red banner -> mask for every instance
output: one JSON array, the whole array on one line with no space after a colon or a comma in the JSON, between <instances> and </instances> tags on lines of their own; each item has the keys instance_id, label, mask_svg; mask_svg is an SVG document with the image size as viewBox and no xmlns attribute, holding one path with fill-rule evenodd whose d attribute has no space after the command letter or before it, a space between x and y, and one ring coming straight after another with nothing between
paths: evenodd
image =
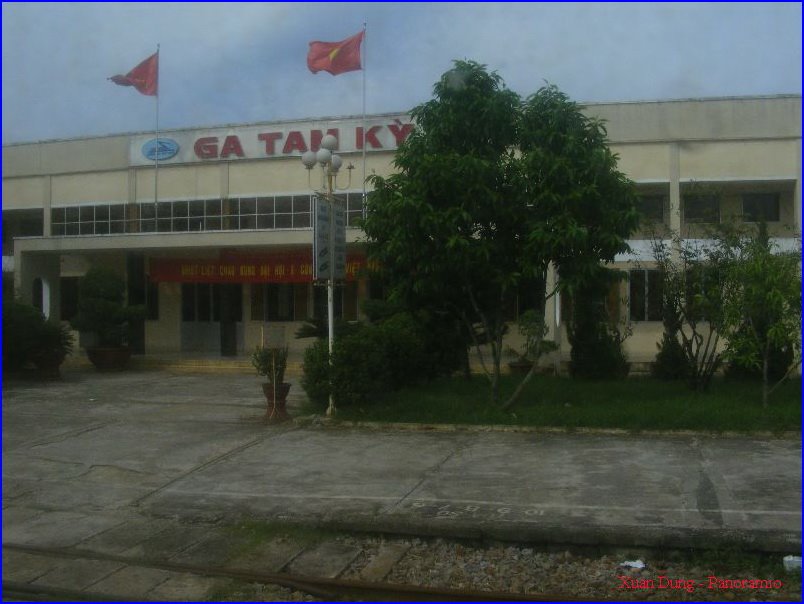
<instances>
[{"instance_id":1,"label":"red banner","mask_svg":"<svg viewBox=\"0 0 804 604\"><path fill-rule=\"evenodd\" d=\"M221 255L220 259L197 260L189 259L150 259L150 280L154 282L234 283L297 283L312 282L313 278L312 253L283 254L244 255L228 253ZM366 256L355 254L348 254L346 264L346 281L356 280L360 270L366 266Z\"/></svg>"}]
</instances>

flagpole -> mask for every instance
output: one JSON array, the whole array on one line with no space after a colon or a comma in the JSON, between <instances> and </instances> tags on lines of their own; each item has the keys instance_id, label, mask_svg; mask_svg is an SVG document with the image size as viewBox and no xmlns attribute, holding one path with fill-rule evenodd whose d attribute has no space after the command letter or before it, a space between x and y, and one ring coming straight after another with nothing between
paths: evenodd
<instances>
[{"instance_id":1,"label":"flagpole","mask_svg":"<svg viewBox=\"0 0 804 604\"><path fill-rule=\"evenodd\" d=\"M155 143L155 151L154 155L155 167L154 190L154 232L158 231L157 209L158 203L158 176L159 160L158 162L160 148L159 143L159 93L160 89L159 84L160 60L160 45L158 42L157 47L157 75L156 98Z\"/></svg>"},{"instance_id":2,"label":"flagpole","mask_svg":"<svg viewBox=\"0 0 804 604\"><path fill-rule=\"evenodd\" d=\"M367 25L364 20L363 29L363 58L362 81L362 127L363 131L362 158L362 215L365 220L366 214L366 124L366 78L367 56L367 44L366 37Z\"/></svg>"}]
</instances>

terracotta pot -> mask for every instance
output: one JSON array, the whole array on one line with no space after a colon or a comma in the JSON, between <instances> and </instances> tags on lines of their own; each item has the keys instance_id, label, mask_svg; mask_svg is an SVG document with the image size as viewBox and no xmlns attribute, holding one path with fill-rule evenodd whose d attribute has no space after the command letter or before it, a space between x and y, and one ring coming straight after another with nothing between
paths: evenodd
<instances>
[{"instance_id":1,"label":"terracotta pot","mask_svg":"<svg viewBox=\"0 0 804 604\"><path fill-rule=\"evenodd\" d=\"M125 369L131 356L131 350L127 347L90 347L86 349L88 358L99 371L120 371Z\"/></svg>"},{"instance_id":2,"label":"terracotta pot","mask_svg":"<svg viewBox=\"0 0 804 604\"><path fill-rule=\"evenodd\" d=\"M291 385L290 383L282 383L276 385L276 399L274 399L274 385L268 382L261 384L267 401L266 420L270 423L278 423L286 421L290 419L286 409L286 401Z\"/></svg>"}]
</instances>

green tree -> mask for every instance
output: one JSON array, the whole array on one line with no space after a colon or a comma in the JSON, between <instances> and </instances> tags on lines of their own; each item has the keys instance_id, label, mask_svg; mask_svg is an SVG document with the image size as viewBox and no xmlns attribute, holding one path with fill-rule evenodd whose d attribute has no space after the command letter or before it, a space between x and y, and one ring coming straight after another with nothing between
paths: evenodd
<instances>
[{"instance_id":1,"label":"green tree","mask_svg":"<svg viewBox=\"0 0 804 604\"><path fill-rule=\"evenodd\" d=\"M387 178L371 176L374 191L369 195L365 225L370 259L377 261L392 298L402 301L423 300L436 304L460 321L476 348L489 382L492 402L499 402L499 383L503 336L506 330L504 310L524 283L537 283L537 311L543 316L546 301L554 292L546 289L548 267L550 263L581 278L602 261L612 261L615 254L627 250L626 239L636 226L638 220L632 183L616 169L616 156L607 148L605 128L600 121L584 116L579 107L553 86L546 86L525 101L506 88L499 75L472 61L459 61L434 85L434 98L411 111L416 128L398 150L394 163L399 172ZM481 350L486 341L491 349L491 364L487 364Z\"/></svg>"},{"instance_id":2,"label":"green tree","mask_svg":"<svg viewBox=\"0 0 804 604\"><path fill-rule=\"evenodd\" d=\"M801 362L801 290L800 249L795 252L783 252L770 239L764 224L760 224L755 231L733 231L722 234L718 240L718 252L722 258L726 277L724 291L724 329L728 342L725 357L734 362L761 370L763 385L762 404L767 407L770 394ZM770 385L770 368L772 357L779 350L787 351L793 360L775 386Z\"/></svg>"},{"instance_id":3,"label":"green tree","mask_svg":"<svg viewBox=\"0 0 804 604\"><path fill-rule=\"evenodd\" d=\"M679 338L684 361L679 369L679 377L685 377L691 389L698 391L707 390L715 373L722 364L723 358L719 344L725 330L723 300L724 274L721 255L713 241L684 240L677 233L669 240L653 239L652 246L654 259L662 275L663 307L665 331L662 349L672 346L667 340Z\"/></svg>"}]
</instances>

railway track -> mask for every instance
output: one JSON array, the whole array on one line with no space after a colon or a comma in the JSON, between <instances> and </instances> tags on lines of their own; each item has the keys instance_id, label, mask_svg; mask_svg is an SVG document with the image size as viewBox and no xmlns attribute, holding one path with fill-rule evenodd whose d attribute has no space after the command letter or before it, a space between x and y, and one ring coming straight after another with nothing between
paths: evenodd
<instances>
[{"instance_id":1,"label":"railway track","mask_svg":"<svg viewBox=\"0 0 804 604\"><path fill-rule=\"evenodd\" d=\"M578 601L578 598L564 594L522 594L516 593L442 588L317 577L284 573L259 572L219 566L204 566L143 559L88 551L59 548L4 544L4 550L54 559L67 560L88 560L117 563L130 567L179 573L185 576L202 577L231 580L243 584L274 585L327 600L356 601ZM64 600L87 601L148 601L147 597L74 589L51 585L45 585L3 580L3 601L53 601Z\"/></svg>"}]
</instances>

